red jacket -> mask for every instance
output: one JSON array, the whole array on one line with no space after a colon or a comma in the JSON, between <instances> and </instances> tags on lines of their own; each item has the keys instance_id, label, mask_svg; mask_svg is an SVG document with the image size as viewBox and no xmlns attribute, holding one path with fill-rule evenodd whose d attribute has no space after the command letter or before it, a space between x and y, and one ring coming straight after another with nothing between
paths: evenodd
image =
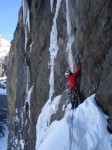
<instances>
[{"instance_id":1,"label":"red jacket","mask_svg":"<svg viewBox=\"0 0 112 150\"><path fill-rule=\"evenodd\" d=\"M71 89L78 86L78 83L77 78L79 77L81 69L81 65L80 64L77 66L77 70L75 71L76 72L67 77L68 82L69 86L70 90Z\"/></svg>"}]
</instances>

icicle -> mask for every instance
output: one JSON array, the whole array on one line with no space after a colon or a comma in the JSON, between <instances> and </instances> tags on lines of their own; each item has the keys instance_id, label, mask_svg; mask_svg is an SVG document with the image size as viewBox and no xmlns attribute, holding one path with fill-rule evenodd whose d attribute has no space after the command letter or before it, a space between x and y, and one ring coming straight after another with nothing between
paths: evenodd
<instances>
[{"instance_id":1,"label":"icicle","mask_svg":"<svg viewBox=\"0 0 112 150\"><path fill-rule=\"evenodd\" d=\"M54 0L50 0L51 8L51 12L52 12Z\"/></svg>"},{"instance_id":2,"label":"icicle","mask_svg":"<svg viewBox=\"0 0 112 150\"><path fill-rule=\"evenodd\" d=\"M30 75L30 71L28 66L27 65L26 72L26 93L28 93L29 87Z\"/></svg>"},{"instance_id":3,"label":"icicle","mask_svg":"<svg viewBox=\"0 0 112 150\"><path fill-rule=\"evenodd\" d=\"M28 40L27 33L26 26L25 29L25 53L26 51L27 42Z\"/></svg>"},{"instance_id":4,"label":"icicle","mask_svg":"<svg viewBox=\"0 0 112 150\"><path fill-rule=\"evenodd\" d=\"M34 45L34 40L30 45L30 52L31 54L33 43Z\"/></svg>"},{"instance_id":5,"label":"icicle","mask_svg":"<svg viewBox=\"0 0 112 150\"><path fill-rule=\"evenodd\" d=\"M68 61L71 71L73 71L73 67L74 65L73 60L72 49L72 45L74 41L74 37L71 33L71 24L69 10L68 0L66 0L66 15L67 27L67 31L68 41L66 50L68 53Z\"/></svg>"},{"instance_id":6,"label":"icicle","mask_svg":"<svg viewBox=\"0 0 112 150\"><path fill-rule=\"evenodd\" d=\"M22 2L23 10L23 23L24 25L28 25L28 28L30 32L30 12L28 6L27 0L23 0Z\"/></svg>"},{"instance_id":7,"label":"icicle","mask_svg":"<svg viewBox=\"0 0 112 150\"><path fill-rule=\"evenodd\" d=\"M29 120L30 118L30 105L31 95L33 91L34 86L33 86L28 90L27 95L27 100L26 101L28 102L29 106Z\"/></svg>"},{"instance_id":8,"label":"icicle","mask_svg":"<svg viewBox=\"0 0 112 150\"><path fill-rule=\"evenodd\" d=\"M28 25L28 29L30 33L30 12L28 8L27 13L26 24Z\"/></svg>"},{"instance_id":9,"label":"icicle","mask_svg":"<svg viewBox=\"0 0 112 150\"><path fill-rule=\"evenodd\" d=\"M22 106L20 109L20 118L21 120L20 121L22 125L22 128L24 123L23 116L23 112L24 108Z\"/></svg>"},{"instance_id":10,"label":"icicle","mask_svg":"<svg viewBox=\"0 0 112 150\"><path fill-rule=\"evenodd\" d=\"M26 11L27 7L26 9L27 4L26 6L26 0L24 0L22 1L23 11L23 23L25 26L25 21L26 23L25 19L26 21Z\"/></svg>"},{"instance_id":11,"label":"icicle","mask_svg":"<svg viewBox=\"0 0 112 150\"><path fill-rule=\"evenodd\" d=\"M23 10L23 23L24 25L28 25L29 33L30 31L30 12L28 6L27 0L23 0L22 2Z\"/></svg>"},{"instance_id":12,"label":"icicle","mask_svg":"<svg viewBox=\"0 0 112 150\"><path fill-rule=\"evenodd\" d=\"M74 41L74 36L71 35L69 38L67 45L66 51L68 52L68 61L71 71L73 72L74 63L73 62L73 58L72 49L72 45Z\"/></svg>"},{"instance_id":13,"label":"icicle","mask_svg":"<svg viewBox=\"0 0 112 150\"><path fill-rule=\"evenodd\" d=\"M25 52L26 52L27 38L28 40L27 36L28 36L27 30L27 26L28 28L29 33L30 31L30 12L28 6L27 0L23 0L22 2L23 10L23 24L25 27Z\"/></svg>"},{"instance_id":14,"label":"icicle","mask_svg":"<svg viewBox=\"0 0 112 150\"><path fill-rule=\"evenodd\" d=\"M58 15L59 9L61 4L61 0L57 0L56 11L53 21L52 32L51 30L50 39L50 49L49 47L50 55L50 60L51 70L49 82L50 86L49 97L50 102L52 97L53 96L54 90L54 67L55 59L57 55L58 51L59 47L58 49L57 38L57 26L56 22Z\"/></svg>"},{"instance_id":15,"label":"icicle","mask_svg":"<svg viewBox=\"0 0 112 150\"><path fill-rule=\"evenodd\" d=\"M29 120L30 118L30 104L31 94L33 90L34 86L33 85L30 89L29 87L30 75L30 71L28 66L27 65L26 76L26 93L27 95L25 103L27 102L29 106ZM25 104L24 107L25 109Z\"/></svg>"}]
</instances>

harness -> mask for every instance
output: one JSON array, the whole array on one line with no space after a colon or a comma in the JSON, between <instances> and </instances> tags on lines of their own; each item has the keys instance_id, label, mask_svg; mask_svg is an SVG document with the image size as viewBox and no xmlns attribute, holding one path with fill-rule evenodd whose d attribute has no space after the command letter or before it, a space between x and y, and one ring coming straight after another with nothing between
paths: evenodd
<instances>
[{"instance_id":1,"label":"harness","mask_svg":"<svg viewBox=\"0 0 112 150\"><path fill-rule=\"evenodd\" d=\"M69 94L69 99L72 105L72 109L77 108L79 103L79 97L78 88L76 87L72 88L74 89L70 89Z\"/></svg>"}]
</instances>

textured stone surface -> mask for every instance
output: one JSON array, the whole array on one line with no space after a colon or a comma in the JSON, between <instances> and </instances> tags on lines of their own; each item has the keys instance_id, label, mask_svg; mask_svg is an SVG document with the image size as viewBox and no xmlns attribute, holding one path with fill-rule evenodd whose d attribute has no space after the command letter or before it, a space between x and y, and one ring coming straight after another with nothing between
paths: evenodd
<instances>
[{"instance_id":1,"label":"textured stone surface","mask_svg":"<svg viewBox=\"0 0 112 150\"><path fill-rule=\"evenodd\" d=\"M0 95L0 137L1 139L4 135L4 125L7 125L7 99L6 95Z\"/></svg>"},{"instance_id":2,"label":"textured stone surface","mask_svg":"<svg viewBox=\"0 0 112 150\"><path fill-rule=\"evenodd\" d=\"M53 12L51 12L50 1L44 0L28 0L28 5L30 9L30 23L31 29L28 33L28 40L25 53L25 35L23 23L22 12L22 7L20 10L19 16L19 20L13 39L9 57L8 84L8 95L9 111L8 119L9 117L10 128L9 147L13 147L16 149L21 146L19 144L14 144L11 142L13 135L19 140L21 136L25 142L25 149L31 150L35 148L36 135L36 126L37 120L43 106L48 99L49 95L49 81L50 69L49 65L50 59L49 51L50 41L50 33L52 28L53 18L55 13L56 7L56 1L54 1ZM80 85L81 99L82 101L87 97L95 93L96 93L96 101L107 114L111 116L112 112L112 86L111 82L112 76L112 10L112 4L111 0L84 0L69 0L70 13L70 17L72 25L72 35L74 35L74 42L72 46L72 49L74 56L77 51L79 52L82 65L82 69L80 81ZM64 76L65 71L68 66L66 48L68 39L67 35L66 22L66 6L65 1L62 1L61 6L57 20L58 40L59 51L56 59L54 68L55 76L55 91L54 96L61 94L66 88L66 80ZM25 102L27 97L26 88L26 82L29 78L29 88L34 85L33 91L31 95L31 99L30 112L31 118L29 118L29 105ZM57 114L52 117L53 121L56 117L59 119L61 118L63 113L60 108ZM17 116L21 120L17 123L15 122L14 117ZM34 42L32 46L32 50L30 53L30 44ZM66 95L68 93L64 93L62 99ZM62 100L60 106L61 107L63 104L63 100ZM23 115L23 123L22 120L22 113Z\"/></svg>"}]
</instances>

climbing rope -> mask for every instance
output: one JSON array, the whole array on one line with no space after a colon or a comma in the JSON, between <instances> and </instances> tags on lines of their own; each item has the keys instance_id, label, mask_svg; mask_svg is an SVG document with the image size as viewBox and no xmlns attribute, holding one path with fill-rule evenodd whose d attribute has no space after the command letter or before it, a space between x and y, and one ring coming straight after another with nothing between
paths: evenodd
<instances>
[{"instance_id":1,"label":"climbing rope","mask_svg":"<svg viewBox=\"0 0 112 150\"><path fill-rule=\"evenodd\" d=\"M71 122L70 120L71 126L69 128L69 150L72 150L73 138L73 129L74 115L74 111L78 106L78 100L79 102L78 98L79 99L78 95L78 91L77 93L75 88L73 92L72 90L71 96L69 97L71 102L72 100L73 102L74 97L75 98L74 103L75 101L75 104L73 108L75 108L70 110L73 111L69 113L73 113L71 115ZM75 97L73 96L75 95ZM73 104L72 103L72 105L73 105ZM74 94L74 93L75 93L75 94Z\"/></svg>"},{"instance_id":2,"label":"climbing rope","mask_svg":"<svg viewBox=\"0 0 112 150\"><path fill-rule=\"evenodd\" d=\"M69 150L72 150L72 143L73 139L72 141L73 135L73 120L74 108L72 111L71 124L71 125L69 129Z\"/></svg>"}]
</instances>

